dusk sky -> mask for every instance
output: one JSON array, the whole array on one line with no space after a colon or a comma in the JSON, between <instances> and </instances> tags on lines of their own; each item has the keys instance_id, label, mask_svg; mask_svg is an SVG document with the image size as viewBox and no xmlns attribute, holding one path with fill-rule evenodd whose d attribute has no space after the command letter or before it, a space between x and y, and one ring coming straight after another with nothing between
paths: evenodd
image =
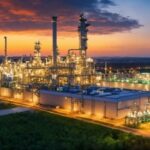
<instances>
[{"instance_id":1,"label":"dusk sky","mask_svg":"<svg viewBox=\"0 0 150 150\"><path fill-rule=\"evenodd\" d=\"M0 55L3 55L4 43L4 36L8 36L8 54L12 56L13 55L29 55L33 53L35 41L40 40L42 49L42 55L51 55L52 53L51 21L51 16L56 15L58 16L58 45L59 51L62 55L66 54L68 49L73 48L79 48L79 42L77 30L79 15L83 12L89 21L91 25L89 29L88 54L90 56L135 56L150 57L150 18L149 14L150 6L150 0L0 0Z\"/></svg>"}]
</instances>

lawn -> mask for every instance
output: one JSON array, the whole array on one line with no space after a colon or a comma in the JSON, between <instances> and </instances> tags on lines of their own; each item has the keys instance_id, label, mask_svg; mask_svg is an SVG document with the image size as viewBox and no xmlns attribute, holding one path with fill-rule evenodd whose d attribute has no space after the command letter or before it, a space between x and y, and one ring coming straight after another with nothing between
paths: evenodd
<instances>
[{"instance_id":1,"label":"lawn","mask_svg":"<svg viewBox=\"0 0 150 150\"><path fill-rule=\"evenodd\" d=\"M150 139L145 138L125 133L115 130L96 125L87 123L80 121L72 119L50 114L42 112L27 112L5 116L0 117L0 150L118 150L146 150L150 149Z\"/></svg>"},{"instance_id":2,"label":"lawn","mask_svg":"<svg viewBox=\"0 0 150 150\"><path fill-rule=\"evenodd\" d=\"M17 107L15 105L8 103L0 102L0 110L12 108Z\"/></svg>"}]
</instances>

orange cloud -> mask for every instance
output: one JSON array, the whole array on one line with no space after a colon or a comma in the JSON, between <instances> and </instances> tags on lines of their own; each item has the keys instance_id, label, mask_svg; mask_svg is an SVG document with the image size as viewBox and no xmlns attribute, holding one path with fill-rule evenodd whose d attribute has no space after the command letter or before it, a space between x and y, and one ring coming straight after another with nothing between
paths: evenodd
<instances>
[{"instance_id":1,"label":"orange cloud","mask_svg":"<svg viewBox=\"0 0 150 150\"><path fill-rule=\"evenodd\" d=\"M9 0L5 1L7 0L3 1L0 1L0 6L3 7L8 7L12 6Z\"/></svg>"},{"instance_id":2,"label":"orange cloud","mask_svg":"<svg viewBox=\"0 0 150 150\"><path fill-rule=\"evenodd\" d=\"M118 13L114 13L103 9L107 6L115 6L112 0L105 0L101 1L95 0L59 0L58 1L54 0L6 0L2 2L1 1L0 10L1 17L0 24L0 28L1 30L10 31L15 31L38 30L42 30L49 29L50 25L50 17L54 15L60 16L59 17L61 29L62 31L75 32L76 30L75 28L77 24L78 19L78 15L84 10L85 13L88 14L89 19L88 19L91 23L93 27L92 29L91 27L91 33L96 34L108 34L116 32L128 31L137 28L141 27L140 23L137 20L126 17L123 16ZM102 6L99 8L95 6L97 6Z\"/></svg>"},{"instance_id":3,"label":"orange cloud","mask_svg":"<svg viewBox=\"0 0 150 150\"><path fill-rule=\"evenodd\" d=\"M31 17L35 16L35 12L34 12L30 10L25 10L17 9L19 10L15 9L11 9L10 12L15 15L24 16L33 16Z\"/></svg>"}]
</instances>

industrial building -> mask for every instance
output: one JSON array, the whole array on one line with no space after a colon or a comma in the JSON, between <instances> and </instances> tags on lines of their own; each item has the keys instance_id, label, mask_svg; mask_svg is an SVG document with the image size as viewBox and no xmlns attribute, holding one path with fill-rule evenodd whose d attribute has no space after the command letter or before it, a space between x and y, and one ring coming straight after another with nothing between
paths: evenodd
<instances>
[{"instance_id":1,"label":"industrial building","mask_svg":"<svg viewBox=\"0 0 150 150\"><path fill-rule=\"evenodd\" d=\"M7 37L4 37L5 41L5 50L4 48L5 55L3 63L0 66L0 76L1 86L5 86L7 87L23 89L28 86L36 88L38 87L42 87L43 85L49 88L54 89L58 86L67 84L71 86L74 85L82 85L82 86L94 84L96 83L96 76L97 76L95 71L94 62L92 58L88 58L86 54L87 48L87 40L88 26L90 25L82 14L81 13L79 20L78 33L79 31L79 40L80 42L78 50L73 48L69 49L67 54L64 58L59 55L58 49L57 38L57 18L56 16L52 17L52 35L53 47L53 56L42 59L41 54L41 48L40 43L39 41L35 43L34 54L35 55L29 59L31 60L23 62L21 58L18 62L13 62L12 60L8 59L7 41Z\"/></svg>"},{"instance_id":2,"label":"industrial building","mask_svg":"<svg viewBox=\"0 0 150 150\"><path fill-rule=\"evenodd\" d=\"M150 108L150 92L139 91L131 90L122 90L115 88L93 87L93 86L83 90L78 87L71 88L64 86L65 87L60 87L56 90L58 91L44 90L40 90L40 92L38 96L35 92L25 91L18 91L13 89L5 88L0 88L0 96L3 97L13 98L18 101L31 102L36 104L52 106L50 107L55 108L60 108L65 110L71 113L80 113L85 114L89 116L94 116L98 118L99 119L103 118L116 119L120 119L124 118L129 115L136 112L148 111Z\"/></svg>"},{"instance_id":3,"label":"industrial building","mask_svg":"<svg viewBox=\"0 0 150 150\"><path fill-rule=\"evenodd\" d=\"M102 118L117 119L123 118L133 111L142 111L147 110L150 103L150 92L143 91L132 90L127 90L126 87L128 86L123 87L111 88L106 85L102 87L103 85L101 81L101 74L98 74L95 70L95 66L93 58L87 58L87 43L88 39L87 36L89 23L82 13L79 19L78 33L79 33L79 49L69 49L67 54L65 57L61 57L58 52L57 31L57 16L52 17L52 28L53 52L53 56L42 59L41 54L41 47L39 41L35 43L34 56L29 58L31 59L25 62L21 59L17 62L8 59L7 41L7 37L4 37L5 41L5 50L4 48L5 55L4 60L2 64L0 64L0 96L3 97L13 98L20 101L32 102L36 104L48 105L52 107L56 107L76 113L80 113L97 116L98 118Z\"/></svg>"},{"instance_id":4,"label":"industrial building","mask_svg":"<svg viewBox=\"0 0 150 150\"><path fill-rule=\"evenodd\" d=\"M150 105L150 93L148 92L137 91L129 90L123 90L112 88L94 87L90 87L85 90L81 92L80 90L75 89L71 89L68 91L63 92L49 91L42 90L40 93L40 104L44 104L55 106L66 109L72 112L77 112L84 113L84 114L97 116L98 118L102 118L117 119L124 118L128 114L133 111L143 111L149 108L146 107Z\"/></svg>"}]
</instances>

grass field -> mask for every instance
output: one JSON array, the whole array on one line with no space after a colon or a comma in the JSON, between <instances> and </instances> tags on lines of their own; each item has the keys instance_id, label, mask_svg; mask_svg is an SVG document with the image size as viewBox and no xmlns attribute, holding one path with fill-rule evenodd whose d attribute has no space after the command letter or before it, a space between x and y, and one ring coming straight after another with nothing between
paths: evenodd
<instances>
[{"instance_id":1,"label":"grass field","mask_svg":"<svg viewBox=\"0 0 150 150\"><path fill-rule=\"evenodd\" d=\"M85 123L81 121L76 120L59 116L46 113L42 112L27 112L23 113L0 117L0 150L118 150L146 150L150 149L150 139L145 138L125 133L115 130L96 125L92 124Z\"/></svg>"}]
</instances>

